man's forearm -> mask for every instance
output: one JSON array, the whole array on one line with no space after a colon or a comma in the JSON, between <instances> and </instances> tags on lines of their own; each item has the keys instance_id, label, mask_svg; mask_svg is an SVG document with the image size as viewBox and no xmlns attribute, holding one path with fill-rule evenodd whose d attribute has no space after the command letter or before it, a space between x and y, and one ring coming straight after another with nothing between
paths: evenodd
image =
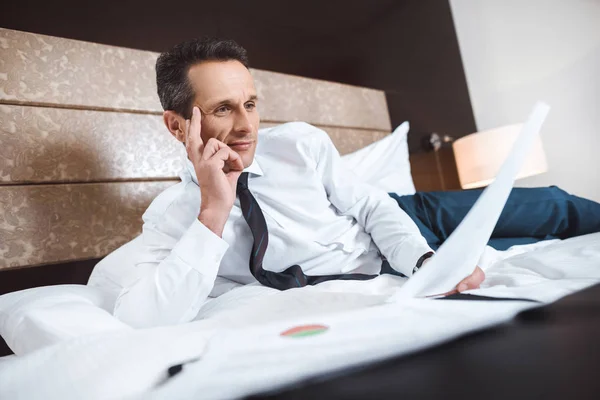
<instances>
[{"instance_id":1,"label":"man's forearm","mask_svg":"<svg viewBox=\"0 0 600 400\"><path fill-rule=\"evenodd\" d=\"M133 327L142 328L186 322L193 319L213 288L221 260L228 248L227 243L195 219L191 226L172 248L166 243L172 239L151 227L144 227L144 251L137 257L139 261L136 265L136 278L121 291L116 302L114 312L115 316Z\"/></svg>"},{"instance_id":2,"label":"man's forearm","mask_svg":"<svg viewBox=\"0 0 600 400\"><path fill-rule=\"evenodd\" d=\"M393 268L408 276L413 274L418 263L427 258L427 254L432 251L425 240L414 222L386 193L374 193L364 198L356 207L352 214L364 227L382 253L387 259Z\"/></svg>"},{"instance_id":3,"label":"man's forearm","mask_svg":"<svg viewBox=\"0 0 600 400\"><path fill-rule=\"evenodd\" d=\"M323 132L320 137L320 147L314 151L318 155L315 160L330 202L338 209L341 214L353 216L371 237L379 249L394 269L406 275L410 276L419 259L431 250L414 222L396 203L388 194L365 183L359 181L343 167L339 154L327 134Z\"/></svg>"}]
</instances>

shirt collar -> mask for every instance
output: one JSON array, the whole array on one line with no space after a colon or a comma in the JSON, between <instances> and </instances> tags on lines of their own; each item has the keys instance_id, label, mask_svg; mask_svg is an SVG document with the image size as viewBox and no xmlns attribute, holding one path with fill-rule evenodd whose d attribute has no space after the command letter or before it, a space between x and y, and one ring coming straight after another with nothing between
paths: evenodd
<instances>
[{"instance_id":1,"label":"shirt collar","mask_svg":"<svg viewBox=\"0 0 600 400\"><path fill-rule=\"evenodd\" d=\"M259 176L263 176L264 173L259 164L255 156L251 165L244 169L244 173L245 172ZM192 180L197 184L199 183L196 176L194 167L191 161L186 157L185 160L185 168L190 175Z\"/></svg>"}]
</instances>

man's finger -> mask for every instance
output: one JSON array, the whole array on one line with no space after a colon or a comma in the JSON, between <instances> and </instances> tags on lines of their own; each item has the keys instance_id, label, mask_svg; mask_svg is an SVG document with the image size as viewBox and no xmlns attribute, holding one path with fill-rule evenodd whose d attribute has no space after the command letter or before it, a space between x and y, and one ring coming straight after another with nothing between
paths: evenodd
<instances>
[{"instance_id":1,"label":"man's finger","mask_svg":"<svg viewBox=\"0 0 600 400\"><path fill-rule=\"evenodd\" d=\"M190 148L199 151L201 155L204 150L204 146L203 142L201 138L201 119L202 119L200 111L198 107L194 106L189 126L187 139L190 143Z\"/></svg>"},{"instance_id":2,"label":"man's finger","mask_svg":"<svg viewBox=\"0 0 600 400\"><path fill-rule=\"evenodd\" d=\"M229 180L233 190L236 190L237 182L242 172L243 171L232 171L227 174L227 179Z\"/></svg>"},{"instance_id":3,"label":"man's finger","mask_svg":"<svg viewBox=\"0 0 600 400\"><path fill-rule=\"evenodd\" d=\"M243 161L240 155L236 152L232 150L231 152L233 156L229 159L230 169L230 170L237 171L243 171L244 168Z\"/></svg>"},{"instance_id":4,"label":"man's finger","mask_svg":"<svg viewBox=\"0 0 600 400\"><path fill-rule=\"evenodd\" d=\"M211 159L218 159L228 166L228 170L232 170L243 171L243 164L239 155L239 154L229 148L230 147L225 146L217 151Z\"/></svg>"},{"instance_id":5,"label":"man's finger","mask_svg":"<svg viewBox=\"0 0 600 400\"><path fill-rule=\"evenodd\" d=\"M225 148L230 150L228 146L222 142L216 139L212 138L211 138L204 147L204 149L202 155L202 160L206 160L210 159L216 155L220 150Z\"/></svg>"},{"instance_id":6,"label":"man's finger","mask_svg":"<svg viewBox=\"0 0 600 400\"><path fill-rule=\"evenodd\" d=\"M484 281L485 275L483 271L480 267L476 267L473 273L458 284L457 289L460 292L467 290L479 288L480 284Z\"/></svg>"},{"instance_id":7,"label":"man's finger","mask_svg":"<svg viewBox=\"0 0 600 400\"><path fill-rule=\"evenodd\" d=\"M185 139L185 143L186 149L189 153L189 151L191 147L189 136L190 136L190 120L186 119L185 122L185 133L184 131Z\"/></svg>"},{"instance_id":8,"label":"man's finger","mask_svg":"<svg viewBox=\"0 0 600 400\"><path fill-rule=\"evenodd\" d=\"M239 154L227 147L221 149L215 154L213 158L219 160L219 167L227 174L231 173L236 171L241 173L243 170L243 163Z\"/></svg>"}]
</instances>

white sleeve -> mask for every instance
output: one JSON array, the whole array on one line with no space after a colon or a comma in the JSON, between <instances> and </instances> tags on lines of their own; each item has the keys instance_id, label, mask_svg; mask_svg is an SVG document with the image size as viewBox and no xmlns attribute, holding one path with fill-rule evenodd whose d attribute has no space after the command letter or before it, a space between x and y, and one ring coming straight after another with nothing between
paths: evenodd
<instances>
[{"instance_id":1,"label":"white sleeve","mask_svg":"<svg viewBox=\"0 0 600 400\"><path fill-rule=\"evenodd\" d=\"M322 178L329 200L338 210L342 214L354 217L371 236L374 242L393 268L407 276L411 276L416 265L420 258L432 251L416 225L412 220L385 191L380 190L361 181L350 171L344 169L340 155L327 134L322 130L319 139L313 142L313 154L316 158L317 169Z\"/></svg>"},{"instance_id":2,"label":"white sleeve","mask_svg":"<svg viewBox=\"0 0 600 400\"><path fill-rule=\"evenodd\" d=\"M192 320L212 290L221 261L229 245L195 218L187 228L181 219L169 214L168 218L144 221L141 250L136 256L135 277L121 291L116 301L114 315L121 320L136 328L142 328L181 323Z\"/></svg>"}]
</instances>

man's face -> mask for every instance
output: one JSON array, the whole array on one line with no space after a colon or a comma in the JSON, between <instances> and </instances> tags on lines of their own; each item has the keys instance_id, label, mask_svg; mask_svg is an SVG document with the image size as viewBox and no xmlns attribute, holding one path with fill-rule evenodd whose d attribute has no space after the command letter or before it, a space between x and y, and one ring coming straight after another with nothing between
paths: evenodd
<instances>
[{"instance_id":1,"label":"man's face","mask_svg":"<svg viewBox=\"0 0 600 400\"><path fill-rule=\"evenodd\" d=\"M257 135L260 118L257 108L257 97L253 79L247 68L238 61L208 61L195 65L189 69L188 78L196 94L193 104L200 108L202 114L201 131L201 137L205 145L210 138L215 138L224 143L241 156L245 168L253 162L257 141Z\"/></svg>"}]
</instances>

